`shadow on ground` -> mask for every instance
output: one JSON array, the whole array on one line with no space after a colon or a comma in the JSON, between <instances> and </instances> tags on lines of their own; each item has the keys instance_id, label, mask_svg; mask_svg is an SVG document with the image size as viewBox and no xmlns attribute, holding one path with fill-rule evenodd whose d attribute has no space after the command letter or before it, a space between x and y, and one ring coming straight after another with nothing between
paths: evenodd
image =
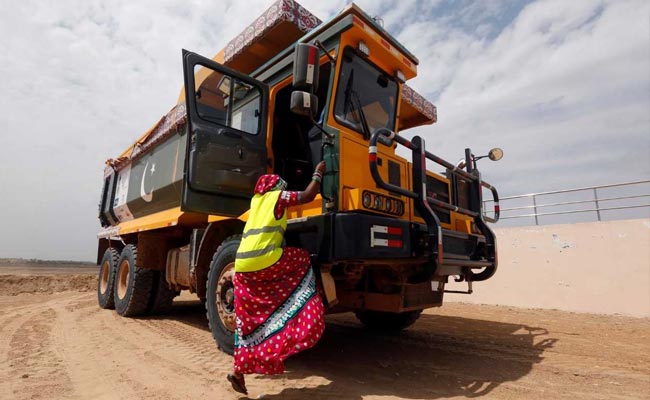
<instances>
[{"instance_id":1,"label":"shadow on ground","mask_svg":"<svg viewBox=\"0 0 650 400\"><path fill-rule=\"evenodd\" d=\"M396 335L370 331L362 327L351 314L327 316L328 323L324 336L315 348L287 360L285 375L267 377L257 376L253 379L284 379L287 387L278 393L265 395L263 399L361 399L365 396L393 396L406 399L431 399L457 396L478 397L488 394L501 384L515 381L527 375L535 365L543 360L543 353L557 342L545 328L451 316L423 315L413 327ZM209 330L203 307L199 302L176 302L173 313L161 318L173 319L198 329ZM301 379L319 377L324 383L316 387L303 385Z\"/></svg>"}]
</instances>

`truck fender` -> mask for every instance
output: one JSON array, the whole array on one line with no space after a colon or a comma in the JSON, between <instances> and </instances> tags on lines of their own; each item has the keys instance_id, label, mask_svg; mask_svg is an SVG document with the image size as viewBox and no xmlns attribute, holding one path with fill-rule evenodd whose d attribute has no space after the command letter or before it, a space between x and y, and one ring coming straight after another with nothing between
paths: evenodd
<instances>
[{"instance_id":1,"label":"truck fender","mask_svg":"<svg viewBox=\"0 0 650 400\"><path fill-rule=\"evenodd\" d=\"M245 223L238 219L229 219L209 223L196 250L197 257L195 259L195 264L191 266L193 272L192 276L192 280L196 280L196 290L198 297L202 299L206 297L206 285L210 263L215 252L223 240L232 235L242 233Z\"/></svg>"}]
</instances>

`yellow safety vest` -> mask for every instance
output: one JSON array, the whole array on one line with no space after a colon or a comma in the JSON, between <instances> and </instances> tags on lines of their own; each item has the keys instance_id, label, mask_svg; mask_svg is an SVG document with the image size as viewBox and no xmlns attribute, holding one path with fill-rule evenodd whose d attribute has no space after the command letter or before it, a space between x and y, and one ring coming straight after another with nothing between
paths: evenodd
<instances>
[{"instance_id":1,"label":"yellow safety vest","mask_svg":"<svg viewBox=\"0 0 650 400\"><path fill-rule=\"evenodd\" d=\"M287 224L286 211L279 220L275 220L274 211L277 202L282 191L277 190L268 192L263 195L255 194L251 201L249 217L244 229L241 243L236 254L235 267L235 272L251 272L261 270L270 266L279 260L282 255L282 244Z\"/></svg>"}]
</instances>

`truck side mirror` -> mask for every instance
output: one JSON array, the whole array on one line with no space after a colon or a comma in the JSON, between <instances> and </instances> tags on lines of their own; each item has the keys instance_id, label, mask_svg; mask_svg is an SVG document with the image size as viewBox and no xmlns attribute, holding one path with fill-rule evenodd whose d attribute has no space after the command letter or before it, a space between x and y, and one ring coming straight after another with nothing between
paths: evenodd
<instances>
[{"instance_id":1,"label":"truck side mirror","mask_svg":"<svg viewBox=\"0 0 650 400\"><path fill-rule=\"evenodd\" d=\"M490 150L488 156L491 160L495 161L499 161L503 156L503 152L501 148L494 148Z\"/></svg>"},{"instance_id":2,"label":"truck side mirror","mask_svg":"<svg viewBox=\"0 0 650 400\"><path fill-rule=\"evenodd\" d=\"M313 45L304 43L297 43L294 54L293 71L293 85L294 89L313 93L317 90L319 78L319 48Z\"/></svg>"},{"instance_id":3,"label":"truck side mirror","mask_svg":"<svg viewBox=\"0 0 650 400\"><path fill-rule=\"evenodd\" d=\"M312 121L317 112L318 108L318 99L316 95L303 91L296 90L291 93L290 109L292 113L299 115L307 117Z\"/></svg>"}]
</instances>

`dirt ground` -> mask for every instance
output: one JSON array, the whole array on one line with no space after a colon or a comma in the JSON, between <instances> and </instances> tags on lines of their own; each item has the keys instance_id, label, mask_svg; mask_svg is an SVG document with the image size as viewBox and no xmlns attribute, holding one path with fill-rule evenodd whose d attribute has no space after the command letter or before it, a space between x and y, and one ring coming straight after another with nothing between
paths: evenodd
<instances>
[{"instance_id":1,"label":"dirt ground","mask_svg":"<svg viewBox=\"0 0 650 400\"><path fill-rule=\"evenodd\" d=\"M395 335L368 332L349 314L329 316L325 334L318 346L287 361L287 373L277 377L251 376L248 380L250 398L279 399L424 399L475 397L507 399L534 398L610 399L633 398L650 398L650 320L608 316L451 303L439 309L428 310L412 328ZM21 292L10 288L22 283L16 275L0 275L0 399L238 399L224 379L231 366L231 358L218 351L209 332L202 305L189 294L176 299L173 313L165 316L130 319L120 317L113 311L98 309L95 292L88 292L86 283L68 286L53 285L50 293L6 295Z\"/></svg>"}]
</instances>

